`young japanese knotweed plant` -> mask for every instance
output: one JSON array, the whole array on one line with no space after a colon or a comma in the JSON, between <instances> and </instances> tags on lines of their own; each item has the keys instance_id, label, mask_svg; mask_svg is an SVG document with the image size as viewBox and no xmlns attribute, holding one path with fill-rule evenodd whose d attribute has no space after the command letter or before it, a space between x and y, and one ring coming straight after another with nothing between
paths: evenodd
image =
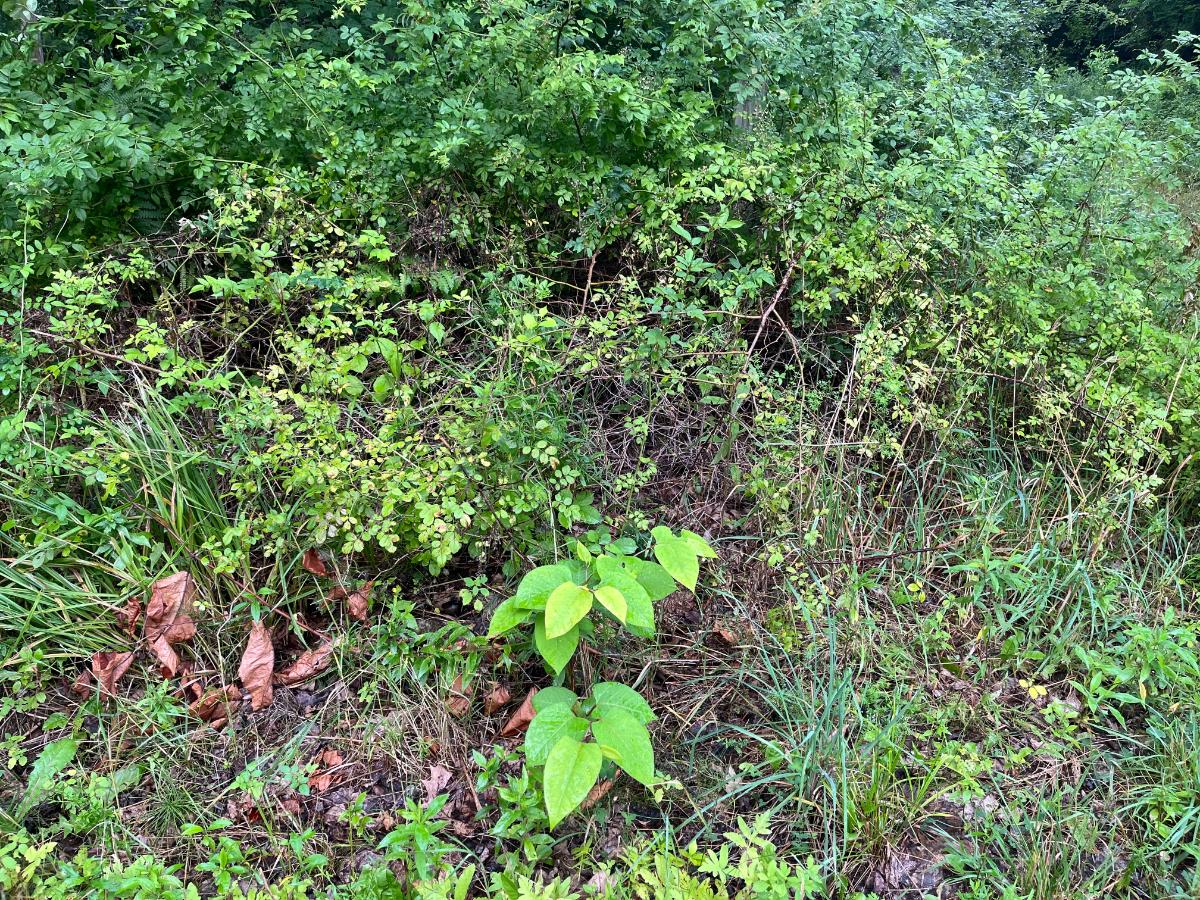
<instances>
[{"instance_id":1,"label":"young japanese knotweed plant","mask_svg":"<svg viewBox=\"0 0 1200 900\"><path fill-rule=\"evenodd\" d=\"M653 752L647 726L655 717L647 701L633 688L613 681L592 684L586 698L560 685L583 636L593 633L593 615L608 616L639 637L652 637L655 631L654 605L681 586L695 592L701 558L716 559L716 554L702 537L685 529L677 535L664 525L652 529L654 562L613 551L595 555L577 543L575 559L535 568L524 576L515 594L500 604L493 614L488 637L496 637L532 622L534 647L556 676L556 685L540 690L532 700L535 714L526 734L525 751L529 766L542 767L546 807L552 829L583 802L600 777L606 758L645 786L655 781Z\"/></svg>"}]
</instances>

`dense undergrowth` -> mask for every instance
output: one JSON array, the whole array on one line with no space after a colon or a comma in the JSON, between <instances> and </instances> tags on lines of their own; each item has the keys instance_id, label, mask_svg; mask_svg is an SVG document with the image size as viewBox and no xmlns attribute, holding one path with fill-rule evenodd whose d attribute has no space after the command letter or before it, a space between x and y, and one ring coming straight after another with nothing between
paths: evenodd
<instances>
[{"instance_id":1,"label":"dense undergrowth","mask_svg":"<svg viewBox=\"0 0 1200 900\"><path fill-rule=\"evenodd\" d=\"M0 46L0 762L0 894L58 897L1004 897L1191 896L1200 884L1197 505L1200 501L1200 307L1197 303L1197 82L1192 39L1150 27L1174 18L1130 7L1119 47L1067 69L1056 54L1087 31L1059 5L871 0L787 4L752 0L285 4L177 0L159 4L15 4ZM546 756L563 734L585 772L575 784ZM605 683L647 702L612 712L593 688Z\"/></svg>"}]
</instances>

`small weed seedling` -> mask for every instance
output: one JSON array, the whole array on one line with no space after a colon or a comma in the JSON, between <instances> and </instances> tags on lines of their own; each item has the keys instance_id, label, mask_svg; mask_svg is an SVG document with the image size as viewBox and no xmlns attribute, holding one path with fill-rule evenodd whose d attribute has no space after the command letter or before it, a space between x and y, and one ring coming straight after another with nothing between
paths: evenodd
<instances>
[{"instance_id":1,"label":"small weed seedling","mask_svg":"<svg viewBox=\"0 0 1200 900\"><path fill-rule=\"evenodd\" d=\"M583 636L593 632L592 612L611 617L637 636L651 637L655 629L653 606L681 585L694 592L701 558L716 558L714 551L701 536L686 530L677 535L663 525L652 530L656 563L614 551L596 555L577 542L577 559L533 569L522 579L515 595L502 603L494 612L488 637L497 637L533 620L533 645L560 681ZM647 724L655 718L647 702L632 688L612 681L594 684L585 700L560 685L544 689L534 697L535 716L526 734L525 751L529 765L543 767L544 794L551 829L581 804L597 781L606 757L645 786L654 783L654 762Z\"/></svg>"}]
</instances>

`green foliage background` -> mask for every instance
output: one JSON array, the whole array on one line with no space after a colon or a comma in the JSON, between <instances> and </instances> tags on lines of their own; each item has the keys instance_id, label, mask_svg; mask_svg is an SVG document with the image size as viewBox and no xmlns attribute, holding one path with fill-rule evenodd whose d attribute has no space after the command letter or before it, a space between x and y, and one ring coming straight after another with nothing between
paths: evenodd
<instances>
[{"instance_id":1,"label":"green foliage background","mask_svg":"<svg viewBox=\"0 0 1200 900\"><path fill-rule=\"evenodd\" d=\"M1195 700L1194 616L1162 620L1158 608L1189 607L1199 576L1189 547L1200 494L1200 307L1197 303L1197 81L1194 4L852 0L526 0L302 3L190 0L106 5L88 1L5 4L0 60L0 604L6 658L28 644L64 660L122 641L110 615L131 592L179 566L196 572L209 602L233 620L291 610L299 554L310 546L409 582L470 571L509 577L561 555L563 541L641 537L660 511L683 526L691 510L742 534L765 566L790 578L836 541L890 559L908 553L892 510L905 506L929 548L971 543L938 568L981 617L986 653L1016 674L1086 682L1091 714L1143 705L1161 712ZM1037 539L987 544L1018 524ZM1160 840L1174 852L1190 835L1183 824ZM988 508L963 524L946 510ZM919 581L894 596L927 599Z\"/></svg>"}]
</instances>

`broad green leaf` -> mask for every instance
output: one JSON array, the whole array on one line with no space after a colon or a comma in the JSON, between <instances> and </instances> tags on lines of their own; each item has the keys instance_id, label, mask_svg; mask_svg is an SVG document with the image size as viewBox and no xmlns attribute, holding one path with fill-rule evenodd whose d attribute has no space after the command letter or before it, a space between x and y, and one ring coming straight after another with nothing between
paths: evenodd
<instances>
[{"instance_id":1,"label":"broad green leaf","mask_svg":"<svg viewBox=\"0 0 1200 900\"><path fill-rule=\"evenodd\" d=\"M569 569L565 565L559 564L536 567L523 577L514 596L520 600L534 600L547 597L552 591L563 583L571 580Z\"/></svg>"},{"instance_id":2,"label":"broad green leaf","mask_svg":"<svg viewBox=\"0 0 1200 900\"><path fill-rule=\"evenodd\" d=\"M653 605L645 594L627 597L628 609L625 625L631 632L644 636L653 636L655 629L655 623Z\"/></svg>"},{"instance_id":3,"label":"broad green leaf","mask_svg":"<svg viewBox=\"0 0 1200 900\"><path fill-rule=\"evenodd\" d=\"M704 538L692 531L685 529L681 531L681 537L688 542L700 557L711 559L717 559L717 554L707 542Z\"/></svg>"},{"instance_id":4,"label":"broad green leaf","mask_svg":"<svg viewBox=\"0 0 1200 900\"><path fill-rule=\"evenodd\" d=\"M17 807L15 818L19 821L36 805L52 786L54 778L73 761L79 743L71 738L62 738L46 745L35 761L31 769L27 786L21 801Z\"/></svg>"},{"instance_id":5,"label":"broad green leaf","mask_svg":"<svg viewBox=\"0 0 1200 900\"><path fill-rule=\"evenodd\" d=\"M545 624L547 637L556 638L566 634L582 619L587 615L593 605L593 593L588 589L572 582L564 582L553 590L547 599L545 613Z\"/></svg>"},{"instance_id":6,"label":"broad green leaf","mask_svg":"<svg viewBox=\"0 0 1200 900\"><path fill-rule=\"evenodd\" d=\"M536 714L527 730L524 746L527 759L532 766L544 765L551 748L565 735L581 740L586 736L588 728L588 722L574 714L571 707L567 705L551 705L550 707Z\"/></svg>"},{"instance_id":7,"label":"broad green leaf","mask_svg":"<svg viewBox=\"0 0 1200 900\"><path fill-rule=\"evenodd\" d=\"M569 736L563 736L554 746L547 757L544 773L544 792L550 827L553 828L582 803L598 779L603 760L603 753L595 743L583 743Z\"/></svg>"},{"instance_id":8,"label":"broad green leaf","mask_svg":"<svg viewBox=\"0 0 1200 900\"><path fill-rule=\"evenodd\" d=\"M562 705L572 707L579 699L575 693L566 688L559 686L552 686L540 689L533 697L532 704L535 711L540 713L551 706Z\"/></svg>"},{"instance_id":9,"label":"broad green leaf","mask_svg":"<svg viewBox=\"0 0 1200 900\"><path fill-rule=\"evenodd\" d=\"M612 709L618 709L628 713L643 724L654 721L656 717L646 700L634 689L618 682L600 682L593 686L591 694L598 715L607 715Z\"/></svg>"},{"instance_id":10,"label":"broad green leaf","mask_svg":"<svg viewBox=\"0 0 1200 900\"><path fill-rule=\"evenodd\" d=\"M647 592L652 602L658 602L670 595L677 589L676 582L666 570L657 563L632 558L627 564L628 569Z\"/></svg>"},{"instance_id":11,"label":"broad green leaf","mask_svg":"<svg viewBox=\"0 0 1200 900\"><path fill-rule=\"evenodd\" d=\"M595 590L595 598L621 622L625 623L628 612L628 604L623 594L615 587L611 585L602 585Z\"/></svg>"},{"instance_id":12,"label":"broad green leaf","mask_svg":"<svg viewBox=\"0 0 1200 900\"><path fill-rule=\"evenodd\" d=\"M520 601L515 597L511 597L502 602L496 609L492 617L487 637L494 638L525 622L531 616L531 611L520 606Z\"/></svg>"},{"instance_id":13,"label":"broad green leaf","mask_svg":"<svg viewBox=\"0 0 1200 900\"><path fill-rule=\"evenodd\" d=\"M592 732L603 753L612 759L634 779L647 786L654 782L654 770L653 751L646 727L629 713L619 708L611 708L598 720L592 724Z\"/></svg>"},{"instance_id":14,"label":"broad green leaf","mask_svg":"<svg viewBox=\"0 0 1200 900\"><path fill-rule=\"evenodd\" d=\"M579 643L579 634L578 629L573 629L563 636L556 638L547 637L545 627L544 616L538 615L535 619L534 635L536 648L553 671L557 674L562 671L573 655Z\"/></svg>"},{"instance_id":15,"label":"broad green leaf","mask_svg":"<svg viewBox=\"0 0 1200 900\"><path fill-rule=\"evenodd\" d=\"M699 566L696 551L688 541L671 535L670 531L660 526L654 529L655 538L654 553L657 560L670 575L694 593L699 572Z\"/></svg>"}]
</instances>

